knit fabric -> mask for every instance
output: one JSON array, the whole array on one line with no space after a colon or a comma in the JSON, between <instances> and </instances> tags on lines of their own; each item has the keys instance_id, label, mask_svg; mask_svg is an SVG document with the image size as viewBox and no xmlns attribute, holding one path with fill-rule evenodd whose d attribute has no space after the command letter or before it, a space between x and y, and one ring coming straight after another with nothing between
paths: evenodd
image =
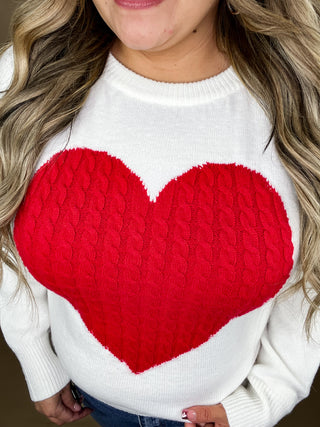
<instances>
[{"instance_id":1,"label":"knit fabric","mask_svg":"<svg viewBox=\"0 0 320 427\"><path fill-rule=\"evenodd\" d=\"M14 238L37 304L37 316L33 311L27 293L22 291L13 299L17 277L6 267L0 293L0 321L5 338L19 359L33 400L43 400L57 392L71 379L89 394L108 404L131 413L181 421L181 409L194 405L224 404L231 427L271 427L307 395L320 360L320 340L319 321L313 331L314 341L308 341L302 329L308 307L301 291L282 299L280 292L295 283L299 248L299 210L294 188L278 157L273 141L266 147L271 127L262 109L240 82L232 68L212 78L192 83L161 83L139 76L109 55L105 70L93 88L73 125L50 140L40 158L26 196L15 218ZM8 86L12 72L12 54L9 50L0 61L0 89ZM49 331L54 349L49 345Z\"/></svg>"},{"instance_id":2,"label":"knit fabric","mask_svg":"<svg viewBox=\"0 0 320 427\"><path fill-rule=\"evenodd\" d=\"M139 178L118 159L107 154L86 149L76 149L58 154L37 173L15 222L15 240L22 259L35 278L49 289L66 298L76 308L91 333L120 360L126 362L133 372L138 373L178 356L205 342L232 318L242 315L258 307L276 294L287 280L292 266L292 253L291 232L283 205L279 196L262 176L242 166L208 164L193 168L166 185L155 202L151 202Z\"/></svg>"}]
</instances>

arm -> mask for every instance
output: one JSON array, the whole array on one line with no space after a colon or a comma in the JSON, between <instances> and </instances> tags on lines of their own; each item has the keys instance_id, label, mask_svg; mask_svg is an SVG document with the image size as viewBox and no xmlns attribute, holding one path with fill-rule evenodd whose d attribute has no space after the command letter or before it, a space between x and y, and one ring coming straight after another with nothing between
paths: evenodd
<instances>
[{"instance_id":1,"label":"arm","mask_svg":"<svg viewBox=\"0 0 320 427\"><path fill-rule=\"evenodd\" d=\"M35 403L37 411L47 416L55 424L62 425L66 422L72 422L83 418L90 414L91 410L82 408L72 395L70 389L69 378L60 363L51 345L49 335L50 328L47 295L47 290L27 273L27 278L35 301L23 287L17 293L17 277L8 267L4 266L3 282L0 288L0 324L5 338L8 344L15 353L21 364L26 380L31 398Z\"/></svg>"},{"instance_id":2,"label":"arm","mask_svg":"<svg viewBox=\"0 0 320 427\"><path fill-rule=\"evenodd\" d=\"M15 353L21 364L26 379L32 401L37 401L45 399L53 395L63 388L69 381L69 380L51 346L49 336L50 327L46 289L41 285L28 273L27 279L32 291L34 298L34 303L28 292L23 288L15 294L17 287L17 277L8 267L4 265L4 271L3 280L0 290L0 325L4 336L8 344Z\"/></svg>"},{"instance_id":3,"label":"arm","mask_svg":"<svg viewBox=\"0 0 320 427\"><path fill-rule=\"evenodd\" d=\"M287 414L291 412L297 403L308 396L315 375L319 367L320 359L320 313L316 314L311 332L312 337L309 342L303 327L309 305L304 299L302 289L293 295L284 299L278 298L276 302L267 325L261 338L261 347L256 361L248 375L246 383L241 385L230 395L223 399L220 405L204 406L195 406L186 410L188 420L200 423L209 423L215 421L215 425L223 427L245 427L249 426L262 427L273 427ZM190 411L195 413L196 419L189 415Z\"/></svg>"},{"instance_id":4,"label":"arm","mask_svg":"<svg viewBox=\"0 0 320 427\"><path fill-rule=\"evenodd\" d=\"M311 331L313 338L308 341L304 329L304 322L307 314L308 304L304 299L302 289L286 299L277 299L266 328L261 339L261 347L256 362L248 376L246 385L242 385L233 393L222 401L231 427L239 427L251 425L266 427L273 426L282 418L291 411L298 402L308 396L311 385L320 363L320 318L318 312L315 318L314 326Z\"/></svg>"},{"instance_id":5,"label":"arm","mask_svg":"<svg viewBox=\"0 0 320 427\"><path fill-rule=\"evenodd\" d=\"M26 290L22 288L20 292L15 293L18 287L16 274L3 264L3 279L0 288L0 325L5 339L20 361L27 383L32 401L42 400L56 393L68 383L69 379L60 364L51 346L49 336L49 319L47 297L47 291L30 274L26 276L34 297L34 303ZM0 97L4 96L4 91L9 87L12 79L14 68L13 50L11 46L0 58Z\"/></svg>"},{"instance_id":6,"label":"arm","mask_svg":"<svg viewBox=\"0 0 320 427\"><path fill-rule=\"evenodd\" d=\"M59 425L81 419L90 413L89 409L82 409L78 402L73 397L70 388L69 379L52 348L50 340L50 327L49 310L47 298L47 290L28 273L26 278L31 289L31 296L24 285L19 291L16 274L3 264L3 279L0 285L0 323L5 339L20 361L27 383L32 401L36 401L35 407L41 413L45 415L53 422ZM0 58L0 99L4 94L11 82L14 68L13 49L11 48L6 50Z\"/></svg>"}]
</instances>

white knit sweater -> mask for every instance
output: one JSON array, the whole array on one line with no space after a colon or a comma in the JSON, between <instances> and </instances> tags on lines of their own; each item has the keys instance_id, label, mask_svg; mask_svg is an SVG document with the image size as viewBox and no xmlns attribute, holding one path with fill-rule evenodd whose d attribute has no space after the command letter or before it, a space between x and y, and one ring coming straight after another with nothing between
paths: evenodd
<instances>
[{"instance_id":1,"label":"white knit sweater","mask_svg":"<svg viewBox=\"0 0 320 427\"><path fill-rule=\"evenodd\" d=\"M194 405L224 404L231 427L272 427L308 394L320 360L320 338L319 317L313 330L314 341L307 342L303 329L307 306L301 292L282 299L277 295L294 282L299 248L299 224L298 205L293 185L281 164L272 141L264 152L270 132L270 125L263 111L230 68L216 77L193 83L162 83L137 75L109 55L105 71L93 88L73 127L52 138L42 155L25 202L15 220L15 238L20 255L28 270L28 277L37 305L36 312L27 294L22 291L12 299L16 286L16 276L6 267L0 294L0 317L3 334L22 365L32 400L42 400L56 393L71 379L92 396L119 409L132 413L181 421L181 410ZM12 52L8 51L0 61L0 90L9 86L13 68ZM50 345L50 330L55 353Z\"/></svg>"}]
</instances>

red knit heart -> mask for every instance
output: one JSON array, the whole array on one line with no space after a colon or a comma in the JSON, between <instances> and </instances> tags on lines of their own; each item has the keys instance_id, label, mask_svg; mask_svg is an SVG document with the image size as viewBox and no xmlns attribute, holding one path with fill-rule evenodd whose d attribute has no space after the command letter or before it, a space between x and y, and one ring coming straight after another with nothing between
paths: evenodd
<instances>
[{"instance_id":1,"label":"red knit heart","mask_svg":"<svg viewBox=\"0 0 320 427\"><path fill-rule=\"evenodd\" d=\"M291 233L285 209L279 196L262 175L243 166L207 163L193 168L167 183L155 202L150 200L140 179L120 160L105 153L84 149L64 151L55 156L36 173L15 222L14 237L22 259L35 278L49 289L66 298L80 314L88 329L100 343L137 373L172 359L204 343L232 319L260 306L276 294L287 280L293 264Z\"/></svg>"}]
</instances>

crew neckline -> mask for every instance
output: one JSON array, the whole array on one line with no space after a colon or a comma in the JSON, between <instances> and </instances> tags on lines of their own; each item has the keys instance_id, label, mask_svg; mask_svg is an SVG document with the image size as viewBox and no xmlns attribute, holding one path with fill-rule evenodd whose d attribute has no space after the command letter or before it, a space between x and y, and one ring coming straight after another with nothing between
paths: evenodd
<instances>
[{"instance_id":1,"label":"crew neckline","mask_svg":"<svg viewBox=\"0 0 320 427\"><path fill-rule=\"evenodd\" d=\"M209 103L215 100L229 95L244 87L231 65L224 71L217 75L199 81L186 83L177 83L163 82L151 79L138 74L124 65L109 51L103 76L108 82L130 96L148 102L169 105L194 105L198 104Z\"/></svg>"}]
</instances>

